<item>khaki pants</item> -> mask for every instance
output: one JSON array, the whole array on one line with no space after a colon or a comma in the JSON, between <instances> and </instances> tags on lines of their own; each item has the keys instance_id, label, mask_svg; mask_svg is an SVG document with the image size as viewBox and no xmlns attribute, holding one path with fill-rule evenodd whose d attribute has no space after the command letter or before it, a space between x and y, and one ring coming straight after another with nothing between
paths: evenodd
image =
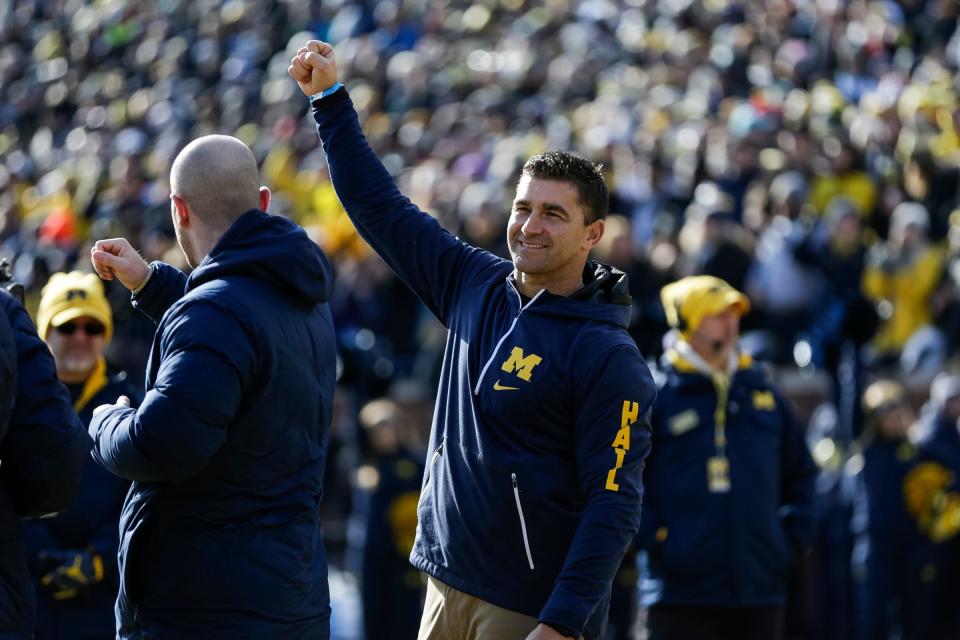
<instances>
[{"instance_id":1,"label":"khaki pants","mask_svg":"<svg viewBox=\"0 0 960 640\"><path fill-rule=\"evenodd\" d=\"M454 589L429 576L423 615L417 640L525 640L528 634L538 625L538 619L504 609Z\"/></svg>"}]
</instances>

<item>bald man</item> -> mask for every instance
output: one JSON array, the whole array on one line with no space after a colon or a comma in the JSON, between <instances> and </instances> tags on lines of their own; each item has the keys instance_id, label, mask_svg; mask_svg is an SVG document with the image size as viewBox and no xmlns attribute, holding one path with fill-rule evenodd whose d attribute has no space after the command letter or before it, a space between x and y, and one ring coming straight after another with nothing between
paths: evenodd
<instances>
[{"instance_id":1,"label":"bald man","mask_svg":"<svg viewBox=\"0 0 960 640\"><path fill-rule=\"evenodd\" d=\"M178 242L193 272L188 276L164 263L147 264L125 239L100 240L92 249L92 264L103 279L116 279L133 292L132 303L158 323L146 376L146 397L137 411L123 402L98 407L90 424L95 460L113 473L134 482L124 505L120 528L121 589L116 607L118 638L194 638L321 639L329 638L329 602L318 509L330 421L335 370L334 334L328 303L333 281L330 263L300 227L283 218L266 214L271 191L260 185L254 154L241 141L225 136L207 136L191 142L177 157L171 169L171 215Z\"/></svg>"}]
</instances>

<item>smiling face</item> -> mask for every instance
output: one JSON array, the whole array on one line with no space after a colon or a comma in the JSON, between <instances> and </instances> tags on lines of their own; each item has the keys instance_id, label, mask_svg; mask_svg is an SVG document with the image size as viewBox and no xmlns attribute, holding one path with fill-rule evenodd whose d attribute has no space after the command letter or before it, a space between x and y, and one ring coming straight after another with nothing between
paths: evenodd
<instances>
[{"instance_id":1,"label":"smiling face","mask_svg":"<svg viewBox=\"0 0 960 640\"><path fill-rule=\"evenodd\" d=\"M524 294L531 295L544 288L558 295L567 295L582 286L582 271L590 250L602 236L604 223L599 219L585 225L588 213L580 203L576 187L568 182L539 178L523 175L519 181L507 230L507 241L515 269L517 281Z\"/></svg>"},{"instance_id":2,"label":"smiling face","mask_svg":"<svg viewBox=\"0 0 960 640\"><path fill-rule=\"evenodd\" d=\"M77 384L85 381L103 354L106 345L104 325L94 318L83 316L50 328L47 332L46 341L55 361L58 379L67 384Z\"/></svg>"}]
</instances>

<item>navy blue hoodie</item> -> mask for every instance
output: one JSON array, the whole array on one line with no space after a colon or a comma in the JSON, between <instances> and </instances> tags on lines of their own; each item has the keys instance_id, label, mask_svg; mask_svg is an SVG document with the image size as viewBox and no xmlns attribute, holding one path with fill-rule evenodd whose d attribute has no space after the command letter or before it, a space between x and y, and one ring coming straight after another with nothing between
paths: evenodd
<instances>
[{"instance_id":1,"label":"navy blue hoodie","mask_svg":"<svg viewBox=\"0 0 960 640\"><path fill-rule=\"evenodd\" d=\"M412 563L447 585L493 604L534 617L571 636L598 637L606 615L610 584L639 522L643 461L650 449L649 413L656 391L649 372L626 329L631 309L625 274L588 262L583 290L566 298L544 291L525 303L514 286L512 263L461 242L402 195L366 141L345 89L314 103L314 115L338 196L360 233L449 330L430 440L432 454L424 478Z\"/></svg>"},{"instance_id":2,"label":"navy blue hoodie","mask_svg":"<svg viewBox=\"0 0 960 640\"><path fill-rule=\"evenodd\" d=\"M124 638L328 638L329 601L318 511L335 381L334 333L327 301L332 289L332 270L326 258L299 227L285 219L253 209L239 217L188 279L171 267L156 262L153 277L135 299L135 305L159 322L148 364L145 398L138 410L115 408L95 416L90 424L95 460L116 474L134 481L124 506L120 529L121 590L118 602L119 635Z\"/></svg>"}]
</instances>

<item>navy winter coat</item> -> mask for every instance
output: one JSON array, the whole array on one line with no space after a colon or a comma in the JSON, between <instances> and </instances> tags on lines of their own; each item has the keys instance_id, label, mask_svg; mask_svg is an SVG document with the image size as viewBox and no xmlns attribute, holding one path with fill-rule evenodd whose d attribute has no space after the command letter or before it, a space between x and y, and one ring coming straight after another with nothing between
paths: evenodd
<instances>
[{"instance_id":1,"label":"navy winter coat","mask_svg":"<svg viewBox=\"0 0 960 640\"><path fill-rule=\"evenodd\" d=\"M68 392L57 380L54 360L23 307L4 290L0 290L0 395L0 539L0 639L31 638L34 620L34 597L21 532L20 517L46 515L64 509L74 496L91 443L71 405Z\"/></svg>"},{"instance_id":2,"label":"navy winter coat","mask_svg":"<svg viewBox=\"0 0 960 640\"><path fill-rule=\"evenodd\" d=\"M333 286L329 261L298 226L283 218L252 210L239 217L188 279L174 268L156 262L154 276L133 302L159 323L148 363L145 398L138 410L115 408L93 418L94 457L109 470L134 482L125 503L120 526L121 587L117 610L121 638L328 638L329 608L325 558L318 515L335 379L334 333L327 302Z\"/></svg>"},{"instance_id":3,"label":"navy winter coat","mask_svg":"<svg viewBox=\"0 0 960 640\"><path fill-rule=\"evenodd\" d=\"M130 483L107 471L89 456L84 464L78 493L70 505L55 517L25 521L23 528L29 563L37 590L37 636L46 639L102 638L113 634L115 629L114 607L119 586L119 576L116 562L119 540L119 520L122 507ZM45 554L61 552L80 552L90 550L100 556L104 568L102 581L89 587L85 593L71 599L54 599L39 583L51 567L42 559ZM101 360L72 404L84 425L89 425L94 409L101 405L114 403L120 395L126 395L137 407L141 393L132 387L123 373L108 375L105 361Z\"/></svg>"},{"instance_id":4,"label":"navy winter coat","mask_svg":"<svg viewBox=\"0 0 960 640\"><path fill-rule=\"evenodd\" d=\"M960 590L960 429L956 420L929 405L920 417L903 448L916 453L914 457L886 461L886 468L880 466L869 473L871 460L867 458L861 478L861 502L866 508L869 535L863 547L862 560L867 570L861 592L868 597L863 603L863 638L881 637L900 627L905 640L952 638L960 637L960 612L956 605L956 595ZM892 493L902 496L903 500L890 500ZM903 485L891 485L899 479Z\"/></svg>"},{"instance_id":5,"label":"navy winter coat","mask_svg":"<svg viewBox=\"0 0 960 640\"><path fill-rule=\"evenodd\" d=\"M933 637L928 635L935 591L935 574L924 578L924 566L936 566L936 546L919 530L917 520L908 512L910 478L918 463L916 447L908 439L890 440L875 437L847 466L852 471L855 484L853 530L855 544L852 559L856 612L854 638L866 640L891 637L902 631L904 638L911 640Z\"/></svg>"},{"instance_id":6,"label":"navy winter coat","mask_svg":"<svg viewBox=\"0 0 960 640\"><path fill-rule=\"evenodd\" d=\"M460 241L402 195L366 141L346 89L314 102L314 115L337 194L360 233L449 330L430 439L431 454L424 477L417 535L411 558L414 565L449 586L506 609L537 618L572 636L597 637L607 613L610 585L638 525L643 462L649 450L648 412L656 392L649 372L626 328L631 310L625 274L588 262L584 289L565 298L545 291L525 302L514 285L512 263Z\"/></svg>"},{"instance_id":7,"label":"navy winter coat","mask_svg":"<svg viewBox=\"0 0 960 640\"><path fill-rule=\"evenodd\" d=\"M725 403L710 378L673 353L674 358L666 370L653 413L653 449L643 481L648 489L643 503L640 544L648 553L643 595L645 604L721 607L750 607L783 605L786 599L787 575L798 550L813 543L815 533L814 494L815 466L807 450L804 435L791 410L762 369L744 359L732 377ZM716 455L716 419L720 411L725 415L726 455L729 461L729 492L711 492L708 485L707 460Z\"/></svg>"}]
</instances>

